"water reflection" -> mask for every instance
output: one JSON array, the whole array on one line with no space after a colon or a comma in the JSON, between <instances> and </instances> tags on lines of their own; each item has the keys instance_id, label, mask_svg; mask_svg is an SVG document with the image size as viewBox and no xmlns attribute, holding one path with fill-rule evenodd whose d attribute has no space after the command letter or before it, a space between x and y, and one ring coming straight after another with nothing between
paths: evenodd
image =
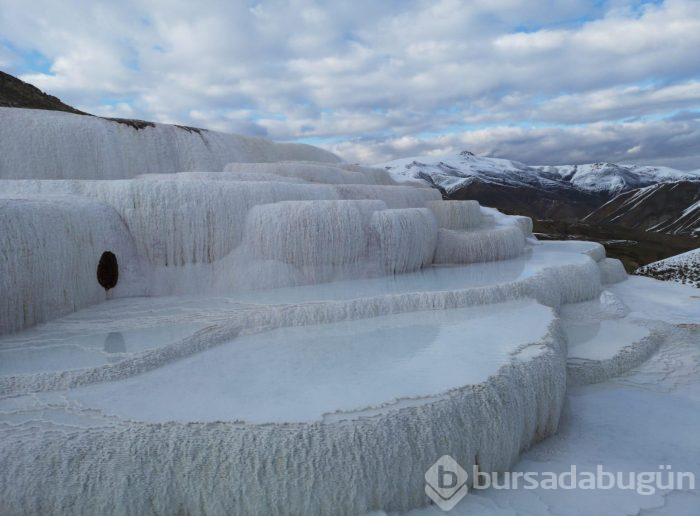
<instances>
[{"instance_id":1,"label":"water reflection","mask_svg":"<svg viewBox=\"0 0 700 516\"><path fill-rule=\"evenodd\" d=\"M104 351L111 354L116 353L126 353L126 345L123 336L121 332L110 332L107 336L104 343Z\"/></svg>"}]
</instances>

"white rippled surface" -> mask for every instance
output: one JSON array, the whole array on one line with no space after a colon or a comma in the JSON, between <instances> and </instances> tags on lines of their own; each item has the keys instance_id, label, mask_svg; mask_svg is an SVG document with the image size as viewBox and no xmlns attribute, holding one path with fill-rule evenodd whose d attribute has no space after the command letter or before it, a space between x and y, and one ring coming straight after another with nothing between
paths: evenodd
<instances>
[{"instance_id":1,"label":"white rippled surface","mask_svg":"<svg viewBox=\"0 0 700 516\"><path fill-rule=\"evenodd\" d=\"M107 414L143 421L198 421L243 420L256 423L315 420L328 413L381 405L401 398L436 395L461 386L482 382L508 361L510 355L523 345L540 341L546 333L553 316L551 310L529 301L474 308L410 313L307 327L285 328L238 338L211 350L142 375L115 382L84 387L70 391L69 397L91 408L98 408Z\"/></svg>"},{"instance_id":2,"label":"white rippled surface","mask_svg":"<svg viewBox=\"0 0 700 516\"><path fill-rule=\"evenodd\" d=\"M338 300L400 293L443 291L485 286L505 283L528 278L549 267L571 264L582 264L588 261L587 257L576 252L565 252L557 241L551 248L548 241L539 246L534 247L530 253L514 259L472 264L465 266L440 266L423 269L414 273L365 279L332 282L294 287L242 292L233 297L240 302L268 303L294 303L321 300Z\"/></svg>"},{"instance_id":3,"label":"white rippled surface","mask_svg":"<svg viewBox=\"0 0 700 516\"><path fill-rule=\"evenodd\" d=\"M568 342L569 357L597 360L605 360L613 357L622 349L635 343L651 334L648 329L624 320L605 320L595 323L565 325Z\"/></svg>"},{"instance_id":4,"label":"white rippled surface","mask_svg":"<svg viewBox=\"0 0 700 516\"><path fill-rule=\"evenodd\" d=\"M47 325L18 334L14 334L0 338L0 375L36 373L40 372L70 370L97 366L118 361L129 355L168 345L192 334L206 325L200 323L171 324L147 328L125 329L117 331L102 332L87 328L77 334L46 331Z\"/></svg>"}]
</instances>

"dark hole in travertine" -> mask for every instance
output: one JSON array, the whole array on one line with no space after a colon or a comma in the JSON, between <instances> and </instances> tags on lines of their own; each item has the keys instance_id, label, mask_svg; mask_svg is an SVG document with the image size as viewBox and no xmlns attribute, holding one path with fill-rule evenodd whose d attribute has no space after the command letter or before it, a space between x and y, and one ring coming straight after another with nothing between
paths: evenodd
<instances>
[{"instance_id":1,"label":"dark hole in travertine","mask_svg":"<svg viewBox=\"0 0 700 516\"><path fill-rule=\"evenodd\" d=\"M117 284L119 275L117 258L111 251L105 251L100 258L97 268L97 279L100 285L107 290L114 288Z\"/></svg>"}]
</instances>

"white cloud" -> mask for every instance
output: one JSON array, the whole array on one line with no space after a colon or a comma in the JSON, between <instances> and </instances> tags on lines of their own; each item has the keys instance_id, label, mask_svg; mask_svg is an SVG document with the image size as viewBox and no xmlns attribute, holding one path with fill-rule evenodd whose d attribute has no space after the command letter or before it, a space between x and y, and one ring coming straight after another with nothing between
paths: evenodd
<instances>
[{"instance_id":1,"label":"white cloud","mask_svg":"<svg viewBox=\"0 0 700 516\"><path fill-rule=\"evenodd\" d=\"M97 106L97 108L92 110L92 114L104 117L113 118L135 118L135 113L133 108L127 103L119 103L112 105L105 105Z\"/></svg>"},{"instance_id":2,"label":"white cloud","mask_svg":"<svg viewBox=\"0 0 700 516\"><path fill-rule=\"evenodd\" d=\"M532 165L577 164L594 161L633 162L663 164L688 169L700 169L700 113L686 120L667 119L663 120L620 123L596 123L570 127L496 127L425 138L403 137L376 142L356 141L345 142L327 146L331 150L345 156L350 160L371 163L381 163L390 160L396 156L416 156L428 154L446 154L467 150L486 156L509 157Z\"/></svg>"},{"instance_id":3,"label":"white cloud","mask_svg":"<svg viewBox=\"0 0 700 516\"><path fill-rule=\"evenodd\" d=\"M620 147L610 149L599 142L600 132L583 129L601 121L614 128L613 122L642 117L658 119L644 124L671 131L671 124L657 120L674 111L697 109L700 105L700 10L696 0L666 0L662 5L617 1L596 6L585 0L531 2L523 0L409 0L336 2L266 0L231 2L227 0L125 0L117 2L95 0L37 1L22 4L0 0L0 34L16 51L0 50L0 64L10 72L27 69L24 52L37 51L52 61L50 73L24 73L22 78L82 109L100 114L112 113L291 140L309 138L348 142L334 146L363 161L409 154L415 150L439 152L456 144L454 134L470 134L488 153L531 152L517 143L524 139L544 158L549 149L573 145L566 157L586 156L588 162L641 146L636 156L659 156L669 148L614 135ZM566 127L546 129L524 129L526 125L560 124ZM591 146L566 138L571 134L591 140Z\"/></svg>"}]
</instances>

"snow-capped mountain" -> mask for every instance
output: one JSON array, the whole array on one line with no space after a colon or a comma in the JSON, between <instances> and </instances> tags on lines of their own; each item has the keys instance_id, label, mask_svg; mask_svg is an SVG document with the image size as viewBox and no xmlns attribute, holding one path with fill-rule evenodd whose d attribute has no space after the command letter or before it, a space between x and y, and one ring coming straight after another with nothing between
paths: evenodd
<instances>
[{"instance_id":1,"label":"snow-capped mountain","mask_svg":"<svg viewBox=\"0 0 700 516\"><path fill-rule=\"evenodd\" d=\"M662 280L669 281L674 281L679 283L691 285L700 288L700 248L643 266L635 271L635 274L651 277Z\"/></svg>"},{"instance_id":2,"label":"snow-capped mountain","mask_svg":"<svg viewBox=\"0 0 700 516\"><path fill-rule=\"evenodd\" d=\"M601 163L592 164L555 166L531 167L548 174L552 173L557 174L563 179L578 189L593 192L603 192L611 194L615 194L656 184L694 179L700 180L700 170L688 172L681 171L667 167L662 167L627 164Z\"/></svg>"},{"instance_id":3,"label":"snow-capped mountain","mask_svg":"<svg viewBox=\"0 0 700 516\"><path fill-rule=\"evenodd\" d=\"M427 156L399 159L380 165L389 172L397 182L427 182L443 190L449 195L475 182L491 183L501 186L521 186L553 189L570 187L558 173L540 171L522 163L505 159L479 157L467 150L455 155L435 156Z\"/></svg>"},{"instance_id":4,"label":"snow-capped mountain","mask_svg":"<svg viewBox=\"0 0 700 516\"><path fill-rule=\"evenodd\" d=\"M647 232L668 235L678 235L680 248L675 246L675 253L691 248L693 244L691 237L700 235L700 170L680 171L671 168L625 164L597 163L585 165L531 166L516 161L478 156L468 151L452 155L405 158L380 165L397 181L427 183L441 190L445 198L460 200L472 199L512 214L524 214L534 219L536 231L563 238L570 233L596 239L609 240L609 233L624 233L629 241L642 242ZM578 227L571 229L565 227L572 224ZM598 231L605 226L606 231Z\"/></svg>"},{"instance_id":5,"label":"snow-capped mountain","mask_svg":"<svg viewBox=\"0 0 700 516\"><path fill-rule=\"evenodd\" d=\"M545 166L530 166L516 161L478 156L468 151L453 155L412 157L395 160L381 165L398 181L424 181L435 185L443 190L449 195L476 182L487 183L512 187L524 186L547 190L566 190L573 189L585 193L609 196L658 183L685 180L700 180L700 170L690 171L681 171L669 168L623 164L599 163L579 165Z\"/></svg>"}]
</instances>

